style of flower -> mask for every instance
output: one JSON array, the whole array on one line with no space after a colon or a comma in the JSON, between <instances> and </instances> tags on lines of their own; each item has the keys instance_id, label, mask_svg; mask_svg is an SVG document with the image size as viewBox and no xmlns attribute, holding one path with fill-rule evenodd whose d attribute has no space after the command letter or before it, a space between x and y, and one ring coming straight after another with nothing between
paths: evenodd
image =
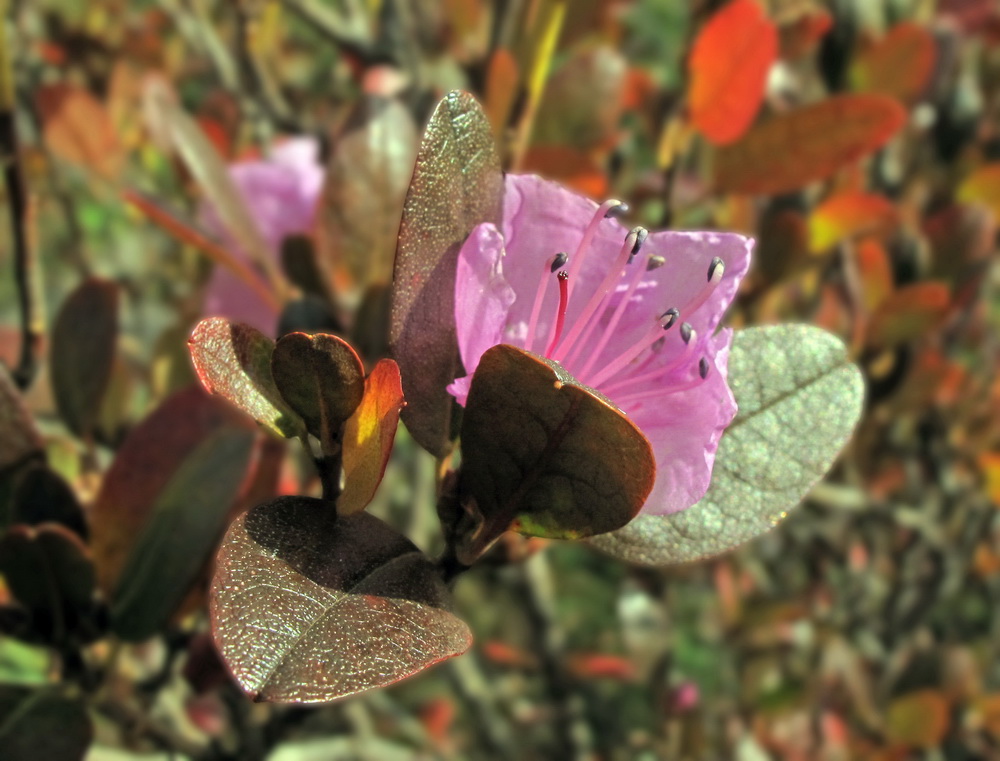
<instances>
[{"instance_id":1,"label":"style of flower","mask_svg":"<svg viewBox=\"0 0 1000 761\"><path fill-rule=\"evenodd\" d=\"M598 391L631 419L652 444L657 466L656 482L641 512L659 516L685 509L699 500L708 488L718 442L738 409L726 381L731 330L715 331L748 268L753 240L736 234L709 232L649 232L639 226L627 231L616 218L628 208L614 199L599 205L539 176L506 176L503 226L477 225L460 251L457 266L455 312L460 353L467 375L454 381L448 390L464 406L474 372L484 351L499 343L510 344L558 362L582 384Z\"/></svg>"},{"instance_id":2,"label":"style of flower","mask_svg":"<svg viewBox=\"0 0 1000 761\"><path fill-rule=\"evenodd\" d=\"M229 167L229 174L273 256L278 257L282 241L289 235L311 232L326 172L319 160L320 145L314 137L293 137L274 144L267 159L237 162ZM226 267L216 267L207 289L204 304L204 313L247 323L268 334L273 334L277 318L252 289ZM212 206L204 203L198 216L209 233L225 242L234 255L248 258L222 224Z\"/></svg>"}]
</instances>

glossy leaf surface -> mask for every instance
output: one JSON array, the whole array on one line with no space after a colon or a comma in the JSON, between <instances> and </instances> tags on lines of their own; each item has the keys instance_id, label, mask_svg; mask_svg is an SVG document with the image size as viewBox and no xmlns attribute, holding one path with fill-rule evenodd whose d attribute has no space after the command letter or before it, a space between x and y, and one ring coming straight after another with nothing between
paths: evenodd
<instances>
[{"instance_id":1,"label":"glossy leaf surface","mask_svg":"<svg viewBox=\"0 0 1000 761\"><path fill-rule=\"evenodd\" d=\"M160 631L180 604L208 558L225 525L225 520L236 498L247 470L255 436L253 431L229 428L216 432L193 449L157 497L150 510L149 518L125 565L112 601L112 630L126 641L143 641Z\"/></svg>"},{"instance_id":2,"label":"glossy leaf surface","mask_svg":"<svg viewBox=\"0 0 1000 761\"><path fill-rule=\"evenodd\" d=\"M232 523L219 551L210 604L213 635L224 660L243 689L259 700L286 702L322 702L392 683L447 658L464 652L472 642L468 627L447 610L449 595L436 567L406 539L366 512L335 520L331 503L302 497L283 497L256 507Z\"/></svg>"},{"instance_id":3,"label":"glossy leaf surface","mask_svg":"<svg viewBox=\"0 0 1000 761\"><path fill-rule=\"evenodd\" d=\"M96 423L102 399L111 377L118 329L118 286L111 282L92 278L83 283L69 295L58 314L53 328L50 351L52 383L57 405L60 415L72 432L81 437L91 434Z\"/></svg>"},{"instance_id":4,"label":"glossy leaf surface","mask_svg":"<svg viewBox=\"0 0 1000 761\"><path fill-rule=\"evenodd\" d=\"M196 372L204 387L209 391L223 397L254 418L258 423L285 437L299 436L305 431L305 425L301 418L288 404L279 392L272 375L271 362L274 342L256 329L241 323L232 323L223 318L208 318L200 322L195 328L189 340L189 347Z\"/></svg>"},{"instance_id":5,"label":"glossy leaf surface","mask_svg":"<svg viewBox=\"0 0 1000 761\"><path fill-rule=\"evenodd\" d=\"M790 192L812 182L826 178L838 170L882 147L905 122L906 112L896 100L882 95L840 95L771 118L755 126L738 141L720 149L715 156L715 184L719 192L771 194Z\"/></svg>"},{"instance_id":6,"label":"glossy leaf surface","mask_svg":"<svg viewBox=\"0 0 1000 761\"><path fill-rule=\"evenodd\" d=\"M397 247L391 305L390 344L401 373L404 392L409 401L402 418L417 442L434 454L443 455L449 447L453 401L445 387L461 374L454 320L455 273L459 249L473 227L483 222L500 223L503 180L490 126L479 104L467 93L455 91L447 95L436 108L425 131L404 206Z\"/></svg>"},{"instance_id":7,"label":"glossy leaf surface","mask_svg":"<svg viewBox=\"0 0 1000 761\"><path fill-rule=\"evenodd\" d=\"M702 28L694 42L688 62L691 79L689 93L690 118L699 131L711 142L722 145L738 139L749 127L757 113L763 99L768 73L777 56L778 48L777 29L756 0L734 0L717 11Z\"/></svg>"},{"instance_id":8,"label":"glossy leaf surface","mask_svg":"<svg viewBox=\"0 0 1000 761\"><path fill-rule=\"evenodd\" d=\"M462 467L458 498L481 515L482 527L466 541L464 563L472 560L501 533L509 528L531 535L558 538L578 538L620 529L639 512L654 483L655 464L650 443L626 416L595 392L582 386L556 364L509 345L497 345L483 355L472 382L462 425Z\"/></svg>"},{"instance_id":9,"label":"glossy leaf surface","mask_svg":"<svg viewBox=\"0 0 1000 761\"><path fill-rule=\"evenodd\" d=\"M729 360L729 381L740 410L720 441L710 488L700 503L670 516L640 516L622 530L590 540L600 549L631 562L653 565L687 562L725 552L775 527L830 467L860 417L864 391L861 373L850 363L841 340L817 328L800 324L751 328L735 332Z\"/></svg>"},{"instance_id":10,"label":"glossy leaf surface","mask_svg":"<svg viewBox=\"0 0 1000 761\"><path fill-rule=\"evenodd\" d=\"M391 360L384 359L378 362L365 382L365 392L360 404L346 423L343 442L344 488L337 502L337 511L345 516L362 511L373 498L382 478L391 453L401 411L404 405L398 366Z\"/></svg>"},{"instance_id":11,"label":"glossy leaf surface","mask_svg":"<svg viewBox=\"0 0 1000 761\"><path fill-rule=\"evenodd\" d=\"M342 339L326 334L289 333L276 342L271 358L271 371L276 386L282 397L295 412L303 418L309 431L321 441L326 442L337 436L342 425L355 411L364 393L364 367L354 350Z\"/></svg>"}]
</instances>

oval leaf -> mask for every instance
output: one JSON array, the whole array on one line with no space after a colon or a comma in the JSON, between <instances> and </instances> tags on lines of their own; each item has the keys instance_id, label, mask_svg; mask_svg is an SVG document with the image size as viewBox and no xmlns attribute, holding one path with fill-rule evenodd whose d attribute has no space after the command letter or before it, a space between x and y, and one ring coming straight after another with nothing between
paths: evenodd
<instances>
[{"instance_id":1,"label":"oval leaf","mask_svg":"<svg viewBox=\"0 0 1000 761\"><path fill-rule=\"evenodd\" d=\"M931 689L923 689L898 697L889 705L885 719L885 730L887 738L892 742L912 748L930 749L940 745L948 731L951 723L951 710L948 702L941 692Z\"/></svg>"},{"instance_id":2,"label":"oval leaf","mask_svg":"<svg viewBox=\"0 0 1000 761\"><path fill-rule=\"evenodd\" d=\"M328 165L319 214L322 252L332 265L338 292L354 287L362 291L373 285L390 283L400 218L417 150L417 130L409 110L398 101L370 99L362 109L363 123L338 137Z\"/></svg>"},{"instance_id":3,"label":"oval leaf","mask_svg":"<svg viewBox=\"0 0 1000 761\"><path fill-rule=\"evenodd\" d=\"M247 418L221 399L210 396L197 386L192 386L169 397L152 413L131 431L119 449L101 484L101 489L90 512L92 547L98 570L99 585L108 593L114 589L132 547L145 525L157 500L179 470L201 443L222 430L254 431L255 427Z\"/></svg>"},{"instance_id":4,"label":"oval leaf","mask_svg":"<svg viewBox=\"0 0 1000 761\"><path fill-rule=\"evenodd\" d=\"M106 179L115 180L123 165L125 154L116 129L104 105L88 91L81 87L64 83L42 86L35 92L35 100L43 125L43 136L46 144L53 154L64 160L81 165L101 175Z\"/></svg>"},{"instance_id":5,"label":"oval leaf","mask_svg":"<svg viewBox=\"0 0 1000 761\"><path fill-rule=\"evenodd\" d=\"M404 206L396 254L391 304L390 345L402 375L403 390L409 402L402 416L415 440L435 455L443 456L450 448L453 401L445 387L461 374L454 320L455 275L459 248L475 225L485 222L501 222L503 179L491 129L479 104L467 92L449 92L436 108L425 131Z\"/></svg>"},{"instance_id":6,"label":"oval leaf","mask_svg":"<svg viewBox=\"0 0 1000 761\"><path fill-rule=\"evenodd\" d=\"M45 465L32 464L19 473L14 481L9 503L9 511L7 515L0 514L0 529L6 525L20 524L36 526L46 523L56 523L64 526L83 538L87 538L88 532L83 510L72 489L61 476Z\"/></svg>"},{"instance_id":7,"label":"oval leaf","mask_svg":"<svg viewBox=\"0 0 1000 761\"><path fill-rule=\"evenodd\" d=\"M720 442L709 490L701 501L686 510L667 516L640 516L622 530L589 540L605 552L637 564L658 565L691 561L725 552L775 527L825 473L847 441L861 413L864 389L861 373L850 363L841 340L813 326L784 325L746 329L735 332L729 360L729 382L740 410Z\"/></svg>"},{"instance_id":8,"label":"oval leaf","mask_svg":"<svg viewBox=\"0 0 1000 761\"><path fill-rule=\"evenodd\" d=\"M253 417L256 421L280 435L290 438L305 434L305 424L282 397L272 376L271 363L274 342L256 329L241 323L231 323L223 318L208 318L200 322L195 328L188 343L194 367L203 386L210 392L220 395Z\"/></svg>"},{"instance_id":9,"label":"oval leaf","mask_svg":"<svg viewBox=\"0 0 1000 761\"><path fill-rule=\"evenodd\" d=\"M880 347L892 346L924 336L935 326L941 323L951 304L950 289L946 283L930 281L912 284L898 289L881 302L868 325L867 340L869 345Z\"/></svg>"},{"instance_id":10,"label":"oval leaf","mask_svg":"<svg viewBox=\"0 0 1000 761\"><path fill-rule=\"evenodd\" d=\"M382 478L391 453L401 411L404 403L398 367L392 360L383 359L377 363L370 376L366 379L364 398L345 426L343 448L344 488L337 501L337 511L343 515L354 514L364 509L373 498Z\"/></svg>"},{"instance_id":11,"label":"oval leaf","mask_svg":"<svg viewBox=\"0 0 1000 761\"><path fill-rule=\"evenodd\" d=\"M406 539L366 512L336 520L329 503L302 497L283 497L256 507L232 523L219 551L210 602L213 635L220 652L242 688L258 699L285 702L323 702L395 682L445 659L463 653L472 642L468 627L447 610L449 595L437 568Z\"/></svg>"},{"instance_id":12,"label":"oval leaf","mask_svg":"<svg viewBox=\"0 0 1000 761\"><path fill-rule=\"evenodd\" d=\"M876 44L858 54L851 65L850 78L853 89L862 92L879 93L896 97L907 103L912 103L924 94L934 69L937 56L937 47L933 34L926 28L914 22L904 22L896 25Z\"/></svg>"},{"instance_id":13,"label":"oval leaf","mask_svg":"<svg viewBox=\"0 0 1000 761\"><path fill-rule=\"evenodd\" d=\"M826 178L841 168L881 148L906 121L906 112L896 100L882 95L839 95L772 118L754 127L739 141L720 148L715 157L715 185L720 192L774 194L793 191L809 183Z\"/></svg>"},{"instance_id":14,"label":"oval leaf","mask_svg":"<svg viewBox=\"0 0 1000 761\"><path fill-rule=\"evenodd\" d=\"M93 736L93 729L87 706L82 697L69 697L49 688L33 690L5 685L0 687L0 745L3 750L4 761L81 761L85 758Z\"/></svg>"},{"instance_id":15,"label":"oval leaf","mask_svg":"<svg viewBox=\"0 0 1000 761\"><path fill-rule=\"evenodd\" d=\"M458 498L479 514L483 523L460 550L459 559L468 564L505 530L512 529L531 535L559 538L579 538L615 530L629 522L640 510L654 483L655 465L651 446L641 432L621 411L565 373L562 367L509 345L497 345L483 355L472 382L462 425L462 464Z\"/></svg>"},{"instance_id":16,"label":"oval leaf","mask_svg":"<svg viewBox=\"0 0 1000 761\"><path fill-rule=\"evenodd\" d=\"M690 117L697 129L711 142L719 145L729 143L739 138L749 127L758 111L764 95L768 73L777 56L778 38L776 27L768 18L757 0L734 0L715 13L702 29L695 40L688 62L691 80L689 96Z\"/></svg>"},{"instance_id":17,"label":"oval leaf","mask_svg":"<svg viewBox=\"0 0 1000 761\"><path fill-rule=\"evenodd\" d=\"M883 231L895 224L899 215L894 205L889 199L879 195L861 192L843 192L826 199L813 210L809 220L809 246L812 253L822 253L843 240Z\"/></svg>"},{"instance_id":18,"label":"oval leaf","mask_svg":"<svg viewBox=\"0 0 1000 761\"><path fill-rule=\"evenodd\" d=\"M126 641L143 641L162 629L181 602L207 560L225 525L225 520L242 485L248 466L255 436L254 432L229 428L214 433L192 450L157 497L151 508L149 518L123 569L112 603L112 630Z\"/></svg>"},{"instance_id":19,"label":"oval leaf","mask_svg":"<svg viewBox=\"0 0 1000 761\"><path fill-rule=\"evenodd\" d=\"M325 445L339 437L341 426L356 411L364 393L364 367L354 350L342 339L326 334L289 333L278 340L271 356L271 371L276 387L289 406L304 419L307 429Z\"/></svg>"},{"instance_id":20,"label":"oval leaf","mask_svg":"<svg viewBox=\"0 0 1000 761\"><path fill-rule=\"evenodd\" d=\"M81 437L86 437L92 433L112 371L118 327L118 287L113 282L91 278L82 283L65 301L54 324L50 352L53 390L60 415L72 432Z\"/></svg>"}]
</instances>

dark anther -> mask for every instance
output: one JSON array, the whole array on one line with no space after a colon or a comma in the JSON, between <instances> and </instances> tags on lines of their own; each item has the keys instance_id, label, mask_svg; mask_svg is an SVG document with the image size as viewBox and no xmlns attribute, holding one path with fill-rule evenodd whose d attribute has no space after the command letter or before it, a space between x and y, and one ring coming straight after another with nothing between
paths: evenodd
<instances>
[{"instance_id":1,"label":"dark anther","mask_svg":"<svg viewBox=\"0 0 1000 761\"><path fill-rule=\"evenodd\" d=\"M605 214L605 218L618 218L628 213L629 211L629 206L623 202L619 202L614 206L610 207Z\"/></svg>"},{"instance_id":2,"label":"dark anther","mask_svg":"<svg viewBox=\"0 0 1000 761\"><path fill-rule=\"evenodd\" d=\"M630 232L635 233L636 238L631 251L631 256L634 256L638 253L648 236L648 230L642 227L636 227Z\"/></svg>"},{"instance_id":3,"label":"dark anther","mask_svg":"<svg viewBox=\"0 0 1000 761\"><path fill-rule=\"evenodd\" d=\"M661 256L657 255L651 255L647 261L647 271L651 271L657 269L665 264L665 258Z\"/></svg>"},{"instance_id":4,"label":"dark anther","mask_svg":"<svg viewBox=\"0 0 1000 761\"><path fill-rule=\"evenodd\" d=\"M702 357L699 362L699 374L702 379L705 379L709 373L710 367L709 363L706 357Z\"/></svg>"},{"instance_id":5,"label":"dark anther","mask_svg":"<svg viewBox=\"0 0 1000 761\"><path fill-rule=\"evenodd\" d=\"M663 325L663 329L666 330L672 326L679 317L679 311L675 308L671 308L664 313L660 317L661 320L666 318L666 322Z\"/></svg>"},{"instance_id":6,"label":"dark anther","mask_svg":"<svg viewBox=\"0 0 1000 761\"><path fill-rule=\"evenodd\" d=\"M724 272L724 264L721 258L717 257L714 257L711 262L708 271L707 277L708 281L712 281L715 275L718 268L723 268Z\"/></svg>"},{"instance_id":7,"label":"dark anther","mask_svg":"<svg viewBox=\"0 0 1000 761\"><path fill-rule=\"evenodd\" d=\"M687 344L691 339L693 332L693 327L688 323L686 322L681 325L680 331L682 339Z\"/></svg>"},{"instance_id":8,"label":"dark anther","mask_svg":"<svg viewBox=\"0 0 1000 761\"><path fill-rule=\"evenodd\" d=\"M564 252L560 252L553 257L550 269L554 273L566 264L568 258L568 254Z\"/></svg>"}]
</instances>

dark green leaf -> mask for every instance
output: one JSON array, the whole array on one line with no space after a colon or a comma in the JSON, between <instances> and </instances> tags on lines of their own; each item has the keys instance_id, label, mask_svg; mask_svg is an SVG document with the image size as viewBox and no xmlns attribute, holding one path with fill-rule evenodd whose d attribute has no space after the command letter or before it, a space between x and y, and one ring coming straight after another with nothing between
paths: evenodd
<instances>
[{"instance_id":1,"label":"dark green leaf","mask_svg":"<svg viewBox=\"0 0 1000 761\"><path fill-rule=\"evenodd\" d=\"M461 374L454 320L454 298L457 257L462 243L475 226L486 221L499 224L502 211L503 178L488 120L471 94L456 91L447 95L436 108L425 131L404 206L396 254L390 324L390 346L402 373L403 389L408 402L402 417L416 441L439 457L449 450L453 401L445 387Z\"/></svg>"},{"instance_id":2,"label":"dark green leaf","mask_svg":"<svg viewBox=\"0 0 1000 761\"><path fill-rule=\"evenodd\" d=\"M859 370L850 362L842 341L818 328L798 324L745 329L735 333L729 359L729 383L739 406L739 413L720 441L709 491L698 504L669 516L640 516L623 529L591 540L599 549L632 562L654 565L686 562L721 553L766 532L780 522L826 472L849 437L861 413L865 386Z\"/></svg>"},{"instance_id":3,"label":"dark green leaf","mask_svg":"<svg viewBox=\"0 0 1000 761\"><path fill-rule=\"evenodd\" d=\"M4 686L0 688L0 747L4 761L81 761L85 756L94 734L86 706L81 698L71 698L46 689L33 690Z\"/></svg>"},{"instance_id":4,"label":"dark green leaf","mask_svg":"<svg viewBox=\"0 0 1000 761\"><path fill-rule=\"evenodd\" d=\"M92 548L98 571L98 583L108 596L116 587L127 558L149 519L153 507L176 473L204 441L222 431L254 432L257 428L248 418L222 399L211 396L197 386L191 386L168 398L129 433L104 477L97 497L89 512Z\"/></svg>"},{"instance_id":5,"label":"dark green leaf","mask_svg":"<svg viewBox=\"0 0 1000 761\"><path fill-rule=\"evenodd\" d=\"M272 374L277 388L289 406L303 418L309 431L321 441L327 443L337 436L341 427L358 406L364 393L364 367L354 350L342 339L326 334L309 335L304 333L291 333L280 338L276 344L271 359Z\"/></svg>"},{"instance_id":6,"label":"dark green leaf","mask_svg":"<svg viewBox=\"0 0 1000 761\"><path fill-rule=\"evenodd\" d=\"M223 429L208 438L192 451L157 498L148 521L125 566L112 603L112 629L127 641L139 641L149 638L164 626L181 602L207 560L225 526L225 521L244 479L253 446L254 433L242 430Z\"/></svg>"},{"instance_id":7,"label":"dark green leaf","mask_svg":"<svg viewBox=\"0 0 1000 761\"><path fill-rule=\"evenodd\" d=\"M56 473L44 465L36 464L26 468L16 477L11 495L9 513L0 518L0 526L18 524L35 526L45 523L57 523L68 528L83 538L87 537L87 528L81 506L70 486Z\"/></svg>"},{"instance_id":8,"label":"dark green leaf","mask_svg":"<svg viewBox=\"0 0 1000 761\"><path fill-rule=\"evenodd\" d=\"M640 510L654 483L655 465L650 443L626 416L593 390L583 387L558 365L509 345L498 345L484 353L473 378L462 426L462 465L458 499L481 517L482 524L472 536L461 538L459 559L468 563L508 527L530 535L573 539L611 531L626 525Z\"/></svg>"},{"instance_id":9,"label":"dark green leaf","mask_svg":"<svg viewBox=\"0 0 1000 761\"><path fill-rule=\"evenodd\" d=\"M50 354L52 386L60 415L72 432L83 438L91 434L100 411L101 402L111 376L118 326L118 286L112 282L92 278L85 281L69 295L58 315L53 328Z\"/></svg>"},{"instance_id":10,"label":"dark green leaf","mask_svg":"<svg viewBox=\"0 0 1000 761\"><path fill-rule=\"evenodd\" d=\"M271 357L275 343L256 329L241 323L231 323L223 318L208 318L200 322L195 328L189 340L189 347L195 368L202 385L209 391L225 398L253 417L256 421L275 432L289 438L302 435L306 429L303 421L286 403L275 384L271 370Z\"/></svg>"},{"instance_id":11,"label":"dark green leaf","mask_svg":"<svg viewBox=\"0 0 1000 761\"><path fill-rule=\"evenodd\" d=\"M15 598L29 613L32 632L43 641L59 645L64 644L72 637L78 641L90 639L89 632L80 629L90 620L95 586L94 567L83 544L77 536L64 527L51 524L37 529L25 526L14 526L0 540L0 571Z\"/></svg>"},{"instance_id":12,"label":"dark green leaf","mask_svg":"<svg viewBox=\"0 0 1000 761\"><path fill-rule=\"evenodd\" d=\"M287 702L322 702L392 683L464 651L472 644L468 627L448 611L450 596L436 566L403 537L366 512L338 519L331 503L302 497L283 497L255 508L232 523L218 555L210 605L215 640L226 662L243 689L260 700Z\"/></svg>"}]
</instances>

